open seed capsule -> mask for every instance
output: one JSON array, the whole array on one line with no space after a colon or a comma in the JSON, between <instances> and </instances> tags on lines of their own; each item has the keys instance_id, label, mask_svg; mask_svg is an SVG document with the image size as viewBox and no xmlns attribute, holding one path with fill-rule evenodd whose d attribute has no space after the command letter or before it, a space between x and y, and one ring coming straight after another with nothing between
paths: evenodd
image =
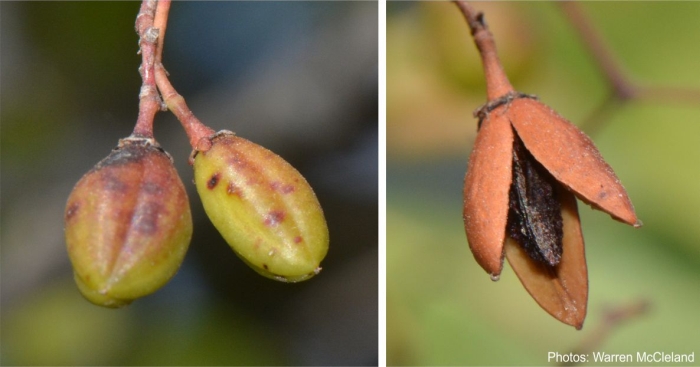
<instances>
[{"instance_id":1,"label":"open seed capsule","mask_svg":"<svg viewBox=\"0 0 700 367\"><path fill-rule=\"evenodd\" d=\"M279 281L296 282L308 279L320 272L320 263L327 253L329 239L327 225L320 205L312 189L300 173L278 155L254 143L239 137L228 131L221 131L212 138L212 148L205 152L196 152L194 158L195 183L205 210L211 221L239 257L260 274Z\"/></svg>"},{"instance_id":2,"label":"open seed capsule","mask_svg":"<svg viewBox=\"0 0 700 367\"><path fill-rule=\"evenodd\" d=\"M111 154L100 162L77 183L68 200L65 213L65 233L68 251L74 270L75 279L82 294L93 303L108 307L121 307L136 299L154 292L166 283L176 272L182 262L192 236L192 221L187 194L169 155L160 148L153 139L129 138L120 140L119 145Z\"/></svg>"}]
</instances>

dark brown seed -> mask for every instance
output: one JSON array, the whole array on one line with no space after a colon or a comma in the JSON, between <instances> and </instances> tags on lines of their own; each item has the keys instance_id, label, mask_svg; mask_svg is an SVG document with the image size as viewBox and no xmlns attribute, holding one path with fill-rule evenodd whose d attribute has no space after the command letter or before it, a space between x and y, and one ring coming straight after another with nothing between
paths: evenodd
<instances>
[{"instance_id":1,"label":"dark brown seed","mask_svg":"<svg viewBox=\"0 0 700 367\"><path fill-rule=\"evenodd\" d=\"M535 161L516 135L514 140L513 159L513 178L509 195L509 212L507 228L509 236L516 240L526 251L532 259L552 266L557 265L561 257L562 249L562 228L561 207L556 197L555 189L556 185L554 180L540 164Z\"/></svg>"},{"instance_id":2,"label":"dark brown seed","mask_svg":"<svg viewBox=\"0 0 700 367\"><path fill-rule=\"evenodd\" d=\"M550 266L534 260L518 245L510 238L506 239L504 250L509 263L526 289L541 307L557 319L578 329L582 327L587 310L588 282L584 243L582 235L575 196L567 190L557 190L557 196L561 206L561 213L563 225L562 256L558 265Z\"/></svg>"}]
</instances>

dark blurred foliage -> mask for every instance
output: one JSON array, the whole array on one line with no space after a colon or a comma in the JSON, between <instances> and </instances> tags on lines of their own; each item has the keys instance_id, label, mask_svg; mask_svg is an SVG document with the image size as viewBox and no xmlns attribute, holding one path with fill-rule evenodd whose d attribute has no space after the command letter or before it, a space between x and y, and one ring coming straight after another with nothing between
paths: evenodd
<instances>
[{"instance_id":1,"label":"dark blurred foliage","mask_svg":"<svg viewBox=\"0 0 700 367\"><path fill-rule=\"evenodd\" d=\"M171 113L159 113L155 123L155 137L173 157L189 193L194 220L194 236L184 264L169 285L121 310L102 309L83 300L73 282L63 236L64 201L79 178L131 132L136 118L140 82L137 38L133 26L139 2L1 2L1 176L1 363L15 365L309 365L370 365L378 363L377 162L377 3L365 2L173 2L163 59L172 81L197 116L214 130L229 129L280 154L306 176L324 208L331 236L330 250L319 276L301 284L281 284L259 276L238 259L209 222L198 199L187 160L190 150L185 134Z\"/></svg>"}]
</instances>

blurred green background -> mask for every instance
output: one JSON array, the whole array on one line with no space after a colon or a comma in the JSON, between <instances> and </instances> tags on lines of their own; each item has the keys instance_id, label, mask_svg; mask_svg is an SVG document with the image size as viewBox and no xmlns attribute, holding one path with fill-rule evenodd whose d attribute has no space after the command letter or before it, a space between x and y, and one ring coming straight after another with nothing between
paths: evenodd
<instances>
[{"instance_id":1,"label":"blurred green background","mask_svg":"<svg viewBox=\"0 0 700 367\"><path fill-rule=\"evenodd\" d=\"M480 60L463 17L453 4L441 2L406 3L389 2L387 6L387 355L389 365L548 365L547 352L569 353L592 340L602 343L593 350L611 353L662 352L695 353L695 364L700 356L700 128L700 103L630 102L617 109L592 138L626 187L644 226L638 230L614 221L608 216L579 202L586 245L590 283L588 314L582 332L560 323L543 311L526 292L508 265L497 284L475 263L466 240L461 219L463 178L476 132L472 111L485 102L485 84ZM484 12L506 70L516 90L535 95L574 123L587 119L611 91L559 5L547 2L475 2L472 6ZM695 88L700 90L700 37L700 2L585 2L579 6L613 52L628 76L642 85ZM593 334L602 323L605 309L630 305L641 300L649 302L649 312L616 328L603 340Z\"/></svg>"},{"instance_id":2,"label":"blurred green background","mask_svg":"<svg viewBox=\"0 0 700 367\"><path fill-rule=\"evenodd\" d=\"M140 2L0 2L1 45L0 122L2 177L0 225L1 276L0 355L1 365L373 365L378 363L377 158L377 3L367 2L172 2L163 60L173 83L199 118L215 130L228 129L281 155L303 173L315 190L327 218L332 243L321 274L307 283L281 284L259 276L239 260L209 222L193 187L187 138L172 113L160 113L155 120L155 137L172 156L189 194L194 222L194 236L184 263L178 274L161 290L120 310L103 309L84 301L74 284L63 237L63 213L67 197L78 179L132 131L136 119L140 84L138 47L134 24Z\"/></svg>"}]
</instances>

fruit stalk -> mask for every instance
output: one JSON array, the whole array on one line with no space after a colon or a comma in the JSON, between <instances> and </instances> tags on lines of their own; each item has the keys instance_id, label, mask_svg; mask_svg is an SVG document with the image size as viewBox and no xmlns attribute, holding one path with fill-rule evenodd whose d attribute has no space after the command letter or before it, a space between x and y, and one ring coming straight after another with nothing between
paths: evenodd
<instances>
[{"instance_id":1,"label":"fruit stalk","mask_svg":"<svg viewBox=\"0 0 700 367\"><path fill-rule=\"evenodd\" d=\"M140 9L135 25L136 31L139 36L139 52L142 57L142 63L139 69L142 79L142 86L139 95L139 111L137 121L131 136L149 138L153 138L153 122L155 115L161 107L162 103L156 86L154 69L156 54L156 47L159 36L159 29L153 26L157 3L156 0L144 0Z\"/></svg>"},{"instance_id":2,"label":"fruit stalk","mask_svg":"<svg viewBox=\"0 0 700 367\"><path fill-rule=\"evenodd\" d=\"M475 11L466 1L454 1L465 18L468 24L475 43L479 51L481 57L487 84L487 92L488 102L508 94L514 92L514 89L510 83L497 54L495 42L491 33L485 23L483 13Z\"/></svg>"},{"instance_id":3,"label":"fruit stalk","mask_svg":"<svg viewBox=\"0 0 700 367\"><path fill-rule=\"evenodd\" d=\"M166 71L162 63L162 53L164 45L164 40L171 0L160 0L158 4L155 15L154 24L159 30L159 35L156 48L155 65L155 81L157 86L168 109L175 115L182 125L186 132L193 150L200 151L208 151L211 147L210 138L214 135L215 131L202 123L188 107L184 98L175 89L170 82Z\"/></svg>"}]
</instances>

